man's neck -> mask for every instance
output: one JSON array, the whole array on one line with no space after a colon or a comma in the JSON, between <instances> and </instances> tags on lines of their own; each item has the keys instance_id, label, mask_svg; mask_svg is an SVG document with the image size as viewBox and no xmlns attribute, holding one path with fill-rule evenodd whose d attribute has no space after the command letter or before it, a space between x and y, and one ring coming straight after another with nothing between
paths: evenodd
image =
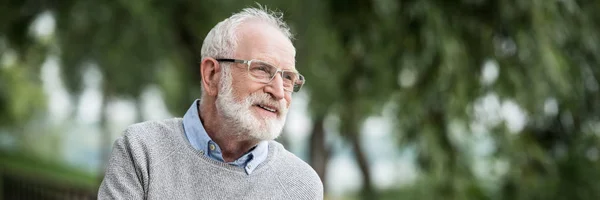
<instances>
[{"instance_id":1,"label":"man's neck","mask_svg":"<svg viewBox=\"0 0 600 200\"><path fill-rule=\"evenodd\" d=\"M231 162L239 158L246 153L252 148L257 145L260 141L249 139L248 134L240 132L233 127L228 126L222 123L223 122L218 115L215 107L205 106L200 109L201 105L199 105L198 108L199 117L209 137L220 147L223 158L225 162Z\"/></svg>"}]
</instances>

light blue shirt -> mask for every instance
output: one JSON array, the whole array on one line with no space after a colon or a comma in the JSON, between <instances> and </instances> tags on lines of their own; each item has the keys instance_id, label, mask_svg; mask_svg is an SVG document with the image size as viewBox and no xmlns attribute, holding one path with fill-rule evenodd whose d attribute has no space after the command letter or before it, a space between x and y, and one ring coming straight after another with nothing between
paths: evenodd
<instances>
[{"instance_id":1,"label":"light blue shirt","mask_svg":"<svg viewBox=\"0 0 600 200\"><path fill-rule=\"evenodd\" d=\"M185 114L183 120L184 131L188 140L195 149L205 156L218 161L225 162L222 156L222 153L219 146L211 139L204 128L199 116L198 109L199 111L199 101L197 98ZM247 174L251 174L254 169L267 158L268 150L268 141L261 141L248 152L236 160L228 163L228 164L244 168Z\"/></svg>"}]
</instances>

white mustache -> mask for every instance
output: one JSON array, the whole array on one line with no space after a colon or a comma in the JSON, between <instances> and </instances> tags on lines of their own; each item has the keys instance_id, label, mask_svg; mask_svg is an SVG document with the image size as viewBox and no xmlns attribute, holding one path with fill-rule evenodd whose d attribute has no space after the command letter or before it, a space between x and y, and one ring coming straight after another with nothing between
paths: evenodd
<instances>
[{"instance_id":1,"label":"white mustache","mask_svg":"<svg viewBox=\"0 0 600 200\"><path fill-rule=\"evenodd\" d=\"M287 101L284 99L280 101L275 101L269 94L265 93L252 93L246 100L246 101L249 107L250 106L256 104L260 104L275 108L280 112L278 113L285 114L287 111Z\"/></svg>"}]
</instances>

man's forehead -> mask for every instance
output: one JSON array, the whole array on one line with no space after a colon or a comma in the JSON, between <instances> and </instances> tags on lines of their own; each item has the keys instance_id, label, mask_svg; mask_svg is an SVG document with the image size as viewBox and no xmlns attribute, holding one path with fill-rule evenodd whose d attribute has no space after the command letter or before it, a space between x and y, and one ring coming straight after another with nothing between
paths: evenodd
<instances>
[{"instance_id":1,"label":"man's forehead","mask_svg":"<svg viewBox=\"0 0 600 200\"><path fill-rule=\"evenodd\" d=\"M277 66L277 67L290 70L295 68L295 48L289 39L279 30L277 28L263 22L251 21L241 24L238 30L238 47L236 50L236 55L240 56L240 59L258 59Z\"/></svg>"}]
</instances>

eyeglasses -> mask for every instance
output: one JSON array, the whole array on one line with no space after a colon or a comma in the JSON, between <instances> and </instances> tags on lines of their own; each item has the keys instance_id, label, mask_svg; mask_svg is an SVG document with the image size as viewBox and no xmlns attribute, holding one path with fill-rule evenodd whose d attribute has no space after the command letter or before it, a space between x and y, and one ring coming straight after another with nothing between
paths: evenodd
<instances>
[{"instance_id":1,"label":"eyeglasses","mask_svg":"<svg viewBox=\"0 0 600 200\"><path fill-rule=\"evenodd\" d=\"M215 59L219 62L228 62L239 63L247 65L248 75L256 81L263 83L270 83L274 79L275 75L281 72L283 82L284 90L291 92L298 92L301 88L305 82L304 76L303 76L294 70L283 70L276 67L264 61L254 59L252 60L226 59Z\"/></svg>"}]
</instances>

